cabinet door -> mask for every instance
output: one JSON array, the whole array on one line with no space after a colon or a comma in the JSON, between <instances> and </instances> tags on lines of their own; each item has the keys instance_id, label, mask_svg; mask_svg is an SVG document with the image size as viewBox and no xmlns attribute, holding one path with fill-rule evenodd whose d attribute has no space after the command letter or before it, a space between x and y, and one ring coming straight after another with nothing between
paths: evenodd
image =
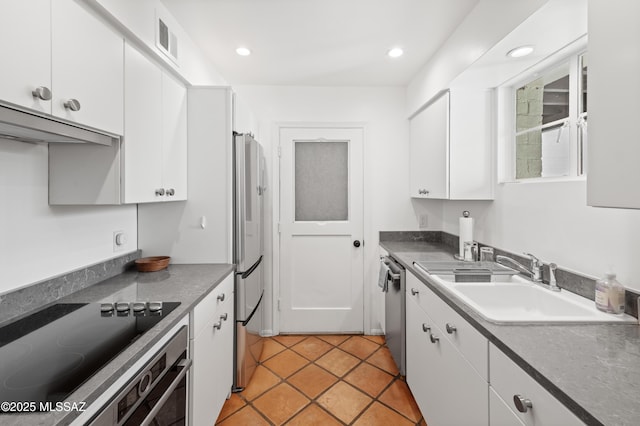
<instances>
[{"instance_id":1,"label":"cabinet door","mask_svg":"<svg viewBox=\"0 0 640 426\"><path fill-rule=\"evenodd\" d=\"M30 1L6 1L2 3L2 11L0 15L0 52L2 52L2 78L0 78L0 100L8 102L47 113L51 113L51 100L42 100L32 95L32 91L39 87L45 87L51 91L51 50L50 43L51 21L51 9L50 0L32 0Z\"/></svg>"},{"instance_id":2,"label":"cabinet door","mask_svg":"<svg viewBox=\"0 0 640 426\"><path fill-rule=\"evenodd\" d=\"M410 185L410 196L418 198L432 198L445 199L449 197L448 179L449 167L449 151L448 147L449 129L449 93L447 92L430 104L410 121Z\"/></svg>"},{"instance_id":3,"label":"cabinet door","mask_svg":"<svg viewBox=\"0 0 640 426\"><path fill-rule=\"evenodd\" d=\"M213 292L197 305L193 313L192 325L196 330L192 340L192 352L193 366L191 374L191 425L197 425L214 424L227 397L231 391L233 380L233 334L234 320L233 273L218 287L225 291ZM217 305L214 313L204 309ZM222 301L218 298L222 293L226 294Z\"/></svg>"},{"instance_id":4,"label":"cabinet door","mask_svg":"<svg viewBox=\"0 0 640 426\"><path fill-rule=\"evenodd\" d=\"M186 87L166 73L163 73L162 83L163 159L163 186L168 193L167 201L187 200L187 96Z\"/></svg>"},{"instance_id":5,"label":"cabinet door","mask_svg":"<svg viewBox=\"0 0 640 426\"><path fill-rule=\"evenodd\" d=\"M552 426L556 425L571 426L580 426L584 423L508 357L491 343L489 352L490 356L490 381L497 394L502 398L524 424L528 426ZM517 412L513 400L516 395L529 400L532 406L525 412Z\"/></svg>"},{"instance_id":6,"label":"cabinet door","mask_svg":"<svg viewBox=\"0 0 640 426\"><path fill-rule=\"evenodd\" d=\"M139 203L157 201L165 198L155 192L162 187L162 159L163 155L162 136L162 96L161 92L162 70L141 53L127 44L125 46L124 79L125 125L122 145L123 157L123 176L122 180L124 203Z\"/></svg>"},{"instance_id":7,"label":"cabinet door","mask_svg":"<svg viewBox=\"0 0 640 426\"><path fill-rule=\"evenodd\" d=\"M633 0L620 0L612 2L590 0L588 4L589 11L588 82L588 133L587 204L591 206L630 208L640 208L640 169L637 162L640 157L640 146L637 142L638 100L640 93L638 78L640 67L640 57L637 53L637 41L640 37L640 27L637 20L640 15L640 2Z\"/></svg>"},{"instance_id":8,"label":"cabinet door","mask_svg":"<svg viewBox=\"0 0 640 426\"><path fill-rule=\"evenodd\" d=\"M494 389L490 387L489 394L489 406L490 420L489 422L491 426L525 426L517 416L497 394Z\"/></svg>"},{"instance_id":9,"label":"cabinet door","mask_svg":"<svg viewBox=\"0 0 640 426\"><path fill-rule=\"evenodd\" d=\"M52 4L52 90L53 94L52 105L52 114L59 117L112 133L121 135L123 131L123 38L106 24L85 2L77 0L54 0ZM79 103L79 110L73 111L64 105L74 99Z\"/></svg>"},{"instance_id":10,"label":"cabinet door","mask_svg":"<svg viewBox=\"0 0 640 426\"><path fill-rule=\"evenodd\" d=\"M457 349L443 336L443 332L435 325L433 320L418 306L414 299L407 297L407 382L419 406L427 424L448 426L467 425L488 426L489 415L488 410L488 384L478 374ZM464 404L464 409L460 409L461 400ZM425 332L423 325L430 328Z\"/></svg>"}]
</instances>

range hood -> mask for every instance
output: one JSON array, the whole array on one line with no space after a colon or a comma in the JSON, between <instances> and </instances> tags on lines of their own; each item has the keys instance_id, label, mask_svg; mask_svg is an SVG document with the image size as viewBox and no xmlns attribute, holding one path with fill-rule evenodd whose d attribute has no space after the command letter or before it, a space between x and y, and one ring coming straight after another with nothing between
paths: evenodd
<instances>
[{"instance_id":1,"label":"range hood","mask_svg":"<svg viewBox=\"0 0 640 426\"><path fill-rule=\"evenodd\" d=\"M116 136L107 134L59 121L47 115L34 112L28 112L0 104L0 139L7 139L33 143L90 143L110 146L120 138Z\"/></svg>"}]
</instances>

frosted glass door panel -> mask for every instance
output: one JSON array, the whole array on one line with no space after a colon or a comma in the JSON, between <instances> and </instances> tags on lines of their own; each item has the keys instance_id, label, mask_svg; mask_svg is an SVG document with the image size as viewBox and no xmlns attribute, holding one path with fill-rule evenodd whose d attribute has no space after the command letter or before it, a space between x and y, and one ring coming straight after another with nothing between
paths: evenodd
<instances>
[{"instance_id":1,"label":"frosted glass door panel","mask_svg":"<svg viewBox=\"0 0 640 426\"><path fill-rule=\"evenodd\" d=\"M345 141L327 141L317 142L295 141L295 221L348 221L349 208L348 203L349 181L349 143Z\"/></svg>"}]
</instances>

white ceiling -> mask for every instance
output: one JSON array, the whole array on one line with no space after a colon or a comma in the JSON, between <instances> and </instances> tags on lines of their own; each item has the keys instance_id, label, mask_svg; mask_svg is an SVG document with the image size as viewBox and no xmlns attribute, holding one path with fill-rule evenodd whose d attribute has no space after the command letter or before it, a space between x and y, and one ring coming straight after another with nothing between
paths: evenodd
<instances>
[{"instance_id":1,"label":"white ceiling","mask_svg":"<svg viewBox=\"0 0 640 426\"><path fill-rule=\"evenodd\" d=\"M226 80L233 85L312 85L325 86L406 85L476 4L479 0L161 0ZM403 47L405 54L400 58L394 59L387 57L386 52L394 46ZM248 57L240 57L234 51L239 46L248 47L253 53Z\"/></svg>"}]
</instances>

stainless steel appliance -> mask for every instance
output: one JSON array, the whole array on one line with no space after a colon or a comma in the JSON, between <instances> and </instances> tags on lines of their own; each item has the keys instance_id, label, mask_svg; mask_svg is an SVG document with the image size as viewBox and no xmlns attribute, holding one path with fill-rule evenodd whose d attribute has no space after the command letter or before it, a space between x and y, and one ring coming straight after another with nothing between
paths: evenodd
<instances>
[{"instance_id":1,"label":"stainless steel appliance","mask_svg":"<svg viewBox=\"0 0 640 426\"><path fill-rule=\"evenodd\" d=\"M89 426L109 426L116 425L137 426L158 425L170 425L175 426L187 424L187 413L186 398L187 394L186 375L193 362L187 358L188 334L187 327L182 327L171 339L118 394L115 398Z\"/></svg>"},{"instance_id":2,"label":"stainless steel appliance","mask_svg":"<svg viewBox=\"0 0 640 426\"><path fill-rule=\"evenodd\" d=\"M84 303L56 304L0 328L0 401L17 402L30 401L38 411L50 411L58 402L62 402L78 387L142 334L153 327L180 304L176 302L156 303L137 302L133 303Z\"/></svg>"},{"instance_id":3,"label":"stainless steel appliance","mask_svg":"<svg viewBox=\"0 0 640 426\"><path fill-rule=\"evenodd\" d=\"M385 337L386 343L399 370L402 375L406 374L405 368L406 364L406 323L405 319L406 309L405 288L406 272L402 265L390 256L383 256L381 259L381 268L385 264L387 269L384 288L385 294Z\"/></svg>"},{"instance_id":4,"label":"stainless steel appliance","mask_svg":"<svg viewBox=\"0 0 640 426\"><path fill-rule=\"evenodd\" d=\"M234 391L240 391L247 385L259 361L263 343L261 336L264 299L263 278L263 193L265 189L263 176L264 162L262 147L248 134L234 134L234 193L234 236L233 243L234 263L236 267L235 285L236 307L235 314L236 328L235 341L236 345Z\"/></svg>"}]
</instances>

